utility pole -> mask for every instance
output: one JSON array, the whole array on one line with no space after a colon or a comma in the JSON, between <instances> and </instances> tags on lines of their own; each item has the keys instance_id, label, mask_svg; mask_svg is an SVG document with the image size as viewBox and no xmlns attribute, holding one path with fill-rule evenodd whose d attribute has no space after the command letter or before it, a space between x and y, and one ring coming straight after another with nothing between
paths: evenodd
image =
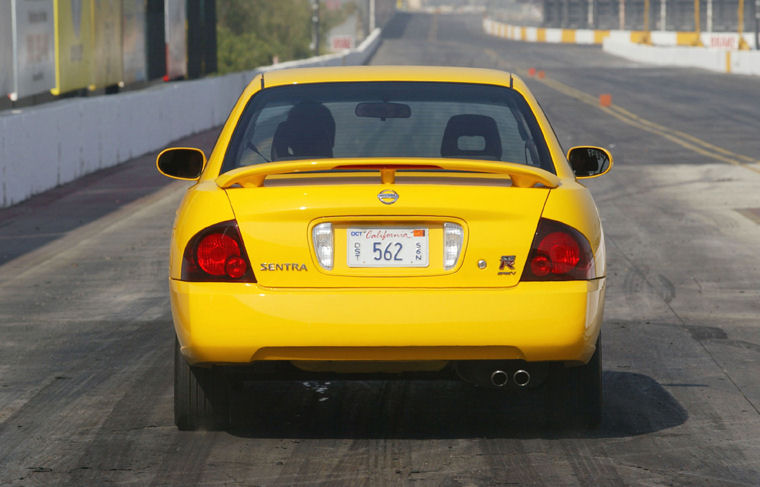
<instances>
[{"instance_id":1,"label":"utility pole","mask_svg":"<svg viewBox=\"0 0 760 487\"><path fill-rule=\"evenodd\" d=\"M369 33L373 32L376 27L376 17L375 4L375 0L369 0Z\"/></svg>"},{"instance_id":2,"label":"utility pole","mask_svg":"<svg viewBox=\"0 0 760 487\"><path fill-rule=\"evenodd\" d=\"M739 39L738 46L740 50L749 50L750 48L748 44L744 38L744 0L739 0L738 13L737 11L738 29Z\"/></svg>"},{"instance_id":3,"label":"utility pole","mask_svg":"<svg viewBox=\"0 0 760 487\"><path fill-rule=\"evenodd\" d=\"M703 45L701 41L701 30L700 7L700 0L694 0L694 20L696 40L695 43L696 46L702 47Z\"/></svg>"},{"instance_id":4,"label":"utility pole","mask_svg":"<svg viewBox=\"0 0 760 487\"><path fill-rule=\"evenodd\" d=\"M755 0L755 13L754 11L755 17L755 49L760 51L760 0Z\"/></svg>"},{"instance_id":5,"label":"utility pole","mask_svg":"<svg viewBox=\"0 0 760 487\"><path fill-rule=\"evenodd\" d=\"M560 27L564 28L568 28L569 26L570 12L570 8L569 1L562 1L562 7L561 20Z\"/></svg>"},{"instance_id":6,"label":"utility pole","mask_svg":"<svg viewBox=\"0 0 760 487\"><path fill-rule=\"evenodd\" d=\"M644 21L644 29L648 34L650 30L650 0L644 0L644 15L643 13Z\"/></svg>"},{"instance_id":7,"label":"utility pole","mask_svg":"<svg viewBox=\"0 0 760 487\"><path fill-rule=\"evenodd\" d=\"M707 0L707 9L706 16L707 14L706 25L706 31L710 34L713 30L713 0Z\"/></svg>"},{"instance_id":8,"label":"utility pole","mask_svg":"<svg viewBox=\"0 0 760 487\"><path fill-rule=\"evenodd\" d=\"M739 35L739 41L738 43L739 49L743 49L745 43L743 38L744 28L744 7L743 0L738 0L737 19L737 31Z\"/></svg>"},{"instance_id":9,"label":"utility pole","mask_svg":"<svg viewBox=\"0 0 760 487\"><path fill-rule=\"evenodd\" d=\"M667 0L661 0L660 5L660 31L667 31Z\"/></svg>"},{"instance_id":10,"label":"utility pole","mask_svg":"<svg viewBox=\"0 0 760 487\"><path fill-rule=\"evenodd\" d=\"M312 45L315 56L319 55L319 41L320 37L319 28L319 0L312 0L312 22L313 40Z\"/></svg>"},{"instance_id":11,"label":"utility pole","mask_svg":"<svg viewBox=\"0 0 760 487\"><path fill-rule=\"evenodd\" d=\"M619 30L625 30L625 0L619 0Z\"/></svg>"}]
</instances>

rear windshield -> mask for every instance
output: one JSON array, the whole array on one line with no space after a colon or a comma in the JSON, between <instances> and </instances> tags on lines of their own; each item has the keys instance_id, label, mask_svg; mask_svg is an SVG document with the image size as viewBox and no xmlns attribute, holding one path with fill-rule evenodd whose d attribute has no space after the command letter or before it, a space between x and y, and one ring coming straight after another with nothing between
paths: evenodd
<instances>
[{"instance_id":1,"label":"rear windshield","mask_svg":"<svg viewBox=\"0 0 760 487\"><path fill-rule=\"evenodd\" d=\"M418 82L354 82L289 85L262 90L250 100L234 132L224 160L222 172L245 166L267 162L298 159L400 157L480 159L518 163L542 168L555 173L544 138L528 105L520 94L508 88L488 85Z\"/></svg>"}]
</instances>

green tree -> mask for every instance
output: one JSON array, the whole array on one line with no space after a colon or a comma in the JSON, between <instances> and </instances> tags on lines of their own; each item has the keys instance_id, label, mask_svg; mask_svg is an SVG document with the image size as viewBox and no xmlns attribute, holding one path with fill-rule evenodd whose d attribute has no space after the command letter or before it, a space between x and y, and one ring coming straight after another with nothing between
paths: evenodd
<instances>
[{"instance_id":1,"label":"green tree","mask_svg":"<svg viewBox=\"0 0 760 487\"><path fill-rule=\"evenodd\" d=\"M312 54L310 48L312 31L311 12L311 0L218 0L217 5L217 27L219 72L224 73L248 70L260 66L272 64L275 55L280 61L304 58ZM352 8L348 7L341 10L340 14L321 15L321 44L324 45L324 39L330 27L342 21Z\"/></svg>"}]
</instances>

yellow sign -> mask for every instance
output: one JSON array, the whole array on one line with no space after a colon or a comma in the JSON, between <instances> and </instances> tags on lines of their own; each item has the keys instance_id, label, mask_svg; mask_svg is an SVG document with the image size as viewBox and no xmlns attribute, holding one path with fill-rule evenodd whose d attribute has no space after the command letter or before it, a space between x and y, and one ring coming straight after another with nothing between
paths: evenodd
<instances>
[{"instance_id":1,"label":"yellow sign","mask_svg":"<svg viewBox=\"0 0 760 487\"><path fill-rule=\"evenodd\" d=\"M55 87L50 91L55 95L88 87L90 83L93 52L92 4L90 0L54 0L55 24L55 68L56 80Z\"/></svg>"},{"instance_id":2,"label":"yellow sign","mask_svg":"<svg viewBox=\"0 0 760 487\"><path fill-rule=\"evenodd\" d=\"M103 87L120 83L123 79L122 72L122 4L121 0L92 0L94 36L92 74L91 83L92 87Z\"/></svg>"}]
</instances>

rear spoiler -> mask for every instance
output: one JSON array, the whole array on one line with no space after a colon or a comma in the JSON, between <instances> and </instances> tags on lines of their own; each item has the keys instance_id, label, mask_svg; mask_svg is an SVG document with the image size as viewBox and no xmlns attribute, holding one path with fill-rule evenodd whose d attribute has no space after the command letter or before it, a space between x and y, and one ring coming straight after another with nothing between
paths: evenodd
<instances>
[{"instance_id":1,"label":"rear spoiler","mask_svg":"<svg viewBox=\"0 0 760 487\"><path fill-rule=\"evenodd\" d=\"M560 183L560 179L555 175L543 169L516 163L462 159L404 158L381 158L351 159L332 158L326 159L271 162L242 167L223 174L215 179L219 188L229 188L236 185L244 187L261 187L268 176L275 175L335 170L378 170L383 184L394 184L396 170L442 170L505 175L510 178L513 186L521 188L529 188L539 184L549 188L556 188Z\"/></svg>"}]
</instances>

